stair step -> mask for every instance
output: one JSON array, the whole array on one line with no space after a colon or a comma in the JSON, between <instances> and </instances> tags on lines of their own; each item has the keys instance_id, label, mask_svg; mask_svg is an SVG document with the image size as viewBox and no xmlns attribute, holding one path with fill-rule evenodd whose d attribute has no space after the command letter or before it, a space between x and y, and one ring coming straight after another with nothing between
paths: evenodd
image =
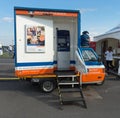
<instances>
[{"instance_id":1,"label":"stair step","mask_svg":"<svg viewBox=\"0 0 120 118\"><path fill-rule=\"evenodd\" d=\"M63 98L63 103L66 102L76 102L74 101L78 102L76 101L80 102L78 101L84 101L84 99L80 97L71 97L69 98Z\"/></svg>"},{"instance_id":2,"label":"stair step","mask_svg":"<svg viewBox=\"0 0 120 118\"><path fill-rule=\"evenodd\" d=\"M55 71L57 81L59 96L59 100L61 105L64 104L75 102L83 102L84 107L87 108L84 97L82 91L81 87L80 86L80 82L78 80L78 75L76 75L75 71Z\"/></svg>"},{"instance_id":3,"label":"stair step","mask_svg":"<svg viewBox=\"0 0 120 118\"><path fill-rule=\"evenodd\" d=\"M78 88L60 88L60 90L62 93L75 92L80 92L80 89Z\"/></svg>"},{"instance_id":4,"label":"stair step","mask_svg":"<svg viewBox=\"0 0 120 118\"><path fill-rule=\"evenodd\" d=\"M78 85L80 83L78 82L59 82L58 85Z\"/></svg>"},{"instance_id":5,"label":"stair step","mask_svg":"<svg viewBox=\"0 0 120 118\"><path fill-rule=\"evenodd\" d=\"M70 77L72 78L73 76L74 78L78 76L75 75L59 75L56 77L60 78L64 78L67 77L65 78Z\"/></svg>"}]
</instances>

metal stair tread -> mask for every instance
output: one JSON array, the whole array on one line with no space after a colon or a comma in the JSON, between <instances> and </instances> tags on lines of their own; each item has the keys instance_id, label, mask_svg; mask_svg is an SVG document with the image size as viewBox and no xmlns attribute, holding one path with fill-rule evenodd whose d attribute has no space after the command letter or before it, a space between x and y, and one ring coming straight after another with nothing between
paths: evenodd
<instances>
[{"instance_id":1,"label":"metal stair tread","mask_svg":"<svg viewBox=\"0 0 120 118\"><path fill-rule=\"evenodd\" d=\"M69 102L80 101L84 101L84 98L78 97L74 97L64 98L63 96L62 101L65 102Z\"/></svg>"},{"instance_id":2,"label":"metal stair tread","mask_svg":"<svg viewBox=\"0 0 120 118\"><path fill-rule=\"evenodd\" d=\"M74 82L68 81L70 82L59 82L58 85L78 85L80 83L78 82Z\"/></svg>"},{"instance_id":3,"label":"metal stair tread","mask_svg":"<svg viewBox=\"0 0 120 118\"><path fill-rule=\"evenodd\" d=\"M77 75L73 75L71 74L69 75L57 75L58 79L60 77L77 77Z\"/></svg>"},{"instance_id":4,"label":"metal stair tread","mask_svg":"<svg viewBox=\"0 0 120 118\"><path fill-rule=\"evenodd\" d=\"M85 108L87 108L85 100L83 95L82 90L80 86L81 86L79 80L78 82L79 77L78 79L79 76L73 71L69 72L71 71L56 71L56 75L58 88L59 96L59 100L61 105L66 103L73 102L83 102Z\"/></svg>"},{"instance_id":5,"label":"metal stair tread","mask_svg":"<svg viewBox=\"0 0 120 118\"><path fill-rule=\"evenodd\" d=\"M78 92L82 91L78 88L60 88L60 90L62 93L73 92Z\"/></svg>"}]
</instances>

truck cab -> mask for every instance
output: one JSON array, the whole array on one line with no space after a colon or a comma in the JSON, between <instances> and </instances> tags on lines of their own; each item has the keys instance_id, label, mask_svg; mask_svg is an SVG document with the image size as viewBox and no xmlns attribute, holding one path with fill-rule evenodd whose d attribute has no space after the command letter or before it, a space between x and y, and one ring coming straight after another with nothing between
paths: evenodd
<instances>
[{"instance_id":1,"label":"truck cab","mask_svg":"<svg viewBox=\"0 0 120 118\"><path fill-rule=\"evenodd\" d=\"M82 80L83 84L92 83L102 84L104 82L105 74L105 68L103 64L100 60L100 59L95 51L91 48L82 47L79 49L79 53L83 62L84 62L85 70L86 68L86 73L83 73L82 76Z\"/></svg>"}]
</instances>

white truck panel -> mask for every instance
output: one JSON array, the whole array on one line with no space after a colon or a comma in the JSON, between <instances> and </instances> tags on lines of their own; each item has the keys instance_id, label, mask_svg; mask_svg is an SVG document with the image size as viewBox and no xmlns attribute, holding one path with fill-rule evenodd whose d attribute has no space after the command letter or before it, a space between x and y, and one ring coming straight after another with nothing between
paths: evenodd
<instances>
[{"instance_id":1,"label":"white truck panel","mask_svg":"<svg viewBox=\"0 0 120 118\"><path fill-rule=\"evenodd\" d=\"M16 45L17 49L17 63L30 62L44 62L53 61L54 50L53 49L53 21L51 20L42 19L37 17L34 17L32 18L28 16L23 16L17 15L16 18L16 32L17 36L15 37L17 37L16 41L17 47ZM45 51L43 52L36 52L30 53L32 52L26 52L26 43L25 39L26 37L25 30L25 26L28 26L26 25L35 26L44 26L45 28Z\"/></svg>"}]
</instances>

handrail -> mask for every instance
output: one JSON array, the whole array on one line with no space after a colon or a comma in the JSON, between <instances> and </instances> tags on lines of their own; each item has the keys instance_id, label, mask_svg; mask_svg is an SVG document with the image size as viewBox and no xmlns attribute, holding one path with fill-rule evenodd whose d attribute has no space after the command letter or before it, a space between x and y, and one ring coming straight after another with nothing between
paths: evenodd
<instances>
[{"instance_id":1,"label":"handrail","mask_svg":"<svg viewBox=\"0 0 120 118\"><path fill-rule=\"evenodd\" d=\"M83 62L84 60L82 54L79 48L77 50L81 59L82 59Z\"/></svg>"},{"instance_id":2,"label":"handrail","mask_svg":"<svg viewBox=\"0 0 120 118\"><path fill-rule=\"evenodd\" d=\"M87 69L85 64L83 60L83 58L79 49L76 51L76 65L77 71L81 72L82 73L87 73Z\"/></svg>"}]
</instances>

